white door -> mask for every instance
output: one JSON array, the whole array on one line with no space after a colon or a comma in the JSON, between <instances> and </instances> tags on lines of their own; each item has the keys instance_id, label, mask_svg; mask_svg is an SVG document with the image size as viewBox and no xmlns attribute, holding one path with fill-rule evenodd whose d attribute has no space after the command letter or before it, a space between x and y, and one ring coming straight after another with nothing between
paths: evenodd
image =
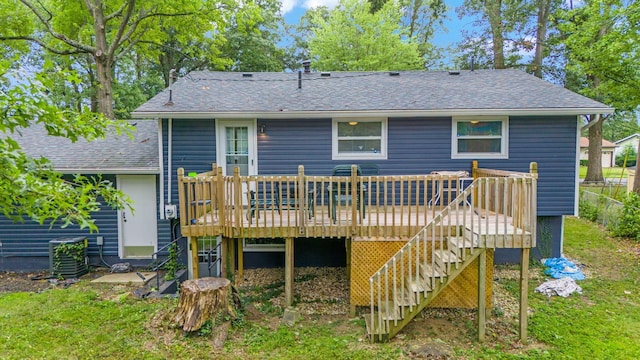
<instances>
[{"instance_id":1,"label":"white door","mask_svg":"<svg viewBox=\"0 0 640 360\"><path fill-rule=\"evenodd\" d=\"M133 211L127 208L118 211L119 215L119 241L120 245L119 250L119 254L120 258L150 258L157 249L157 220L156 187L155 175L119 175L117 178L118 188L131 198Z\"/></svg>"},{"instance_id":2,"label":"white door","mask_svg":"<svg viewBox=\"0 0 640 360\"><path fill-rule=\"evenodd\" d=\"M256 150L257 146L256 129L256 120L217 120L217 162L223 169L223 174L229 176L233 175L234 167L239 167L241 176L253 175L257 175L257 167Z\"/></svg>"}]
</instances>

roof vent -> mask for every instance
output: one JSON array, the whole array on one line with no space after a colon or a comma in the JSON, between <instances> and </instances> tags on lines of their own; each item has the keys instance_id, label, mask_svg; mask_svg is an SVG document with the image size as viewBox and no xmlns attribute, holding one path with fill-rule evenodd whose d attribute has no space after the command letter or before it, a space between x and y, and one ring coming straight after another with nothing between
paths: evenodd
<instances>
[{"instance_id":1,"label":"roof vent","mask_svg":"<svg viewBox=\"0 0 640 360\"><path fill-rule=\"evenodd\" d=\"M331 75L331 73L327 72L323 72L319 75L322 77L330 77Z\"/></svg>"},{"instance_id":2,"label":"roof vent","mask_svg":"<svg viewBox=\"0 0 640 360\"><path fill-rule=\"evenodd\" d=\"M253 77L253 74L249 73L243 73L242 76L244 78L249 78Z\"/></svg>"},{"instance_id":3,"label":"roof vent","mask_svg":"<svg viewBox=\"0 0 640 360\"><path fill-rule=\"evenodd\" d=\"M311 72L311 61L309 60L304 60L302 63L304 69L304 73L307 74Z\"/></svg>"},{"instance_id":4,"label":"roof vent","mask_svg":"<svg viewBox=\"0 0 640 360\"><path fill-rule=\"evenodd\" d=\"M389 76L398 76L401 74L398 72L389 72Z\"/></svg>"},{"instance_id":5,"label":"roof vent","mask_svg":"<svg viewBox=\"0 0 640 360\"><path fill-rule=\"evenodd\" d=\"M449 71L449 73L448 71L449 75L458 75L461 73L458 71Z\"/></svg>"}]
</instances>

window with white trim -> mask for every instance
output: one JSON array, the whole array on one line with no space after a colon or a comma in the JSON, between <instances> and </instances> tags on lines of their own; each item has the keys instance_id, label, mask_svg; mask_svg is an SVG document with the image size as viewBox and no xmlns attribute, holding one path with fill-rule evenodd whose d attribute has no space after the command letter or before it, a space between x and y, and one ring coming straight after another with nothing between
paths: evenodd
<instances>
[{"instance_id":1,"label":"window with white trim","mask_svg":"<svg viewBox=\"0 0 640 360\"><path fill-rule=\"evenodd\" d=\"M342 159L353 160L362 159L387 159L387 118L361 119L344 119L333 119L332 132L332 158L335 160Z\"/></svg>"},{"instance_id":2,"label":"window with white trim","mask_svg":"<svg viewBox=\"0 0 640 360\"><path fill-rule=\"evenodd\" d=\"M508 158L508 117L504 116L479 116L475 117L459 117L453 118L452 135L452 158Z\"/></svg>"}]
</instances>

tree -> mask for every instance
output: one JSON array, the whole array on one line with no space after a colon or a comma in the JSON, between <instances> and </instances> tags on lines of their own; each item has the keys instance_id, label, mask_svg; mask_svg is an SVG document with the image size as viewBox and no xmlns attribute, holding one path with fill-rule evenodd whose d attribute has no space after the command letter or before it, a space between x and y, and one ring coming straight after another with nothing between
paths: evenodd
<instances>
[{"instance_id":1,"label":"tree","mask_svg":"<svg viewBox=\"0 0 640 360\"><path fill-rule=\"evenodd\" d=\"M566 51L568 77L573 80L567 84L575 91L616 108L619 111L635 111L640 103L640 55L637 50L637 45L640 40L640 3L633 1L608 0L606 1L586 1L583 6L558 14L560 36ZM604 117L594 114L587 117L589 129L589 164L585 181L603 181L600 158Z\"/></svg>"},{"instance_id":2,"label":"tree","mask_svg":"<svg viewBox=\"0 0 640 360\"><path fill-rule=\"evenodd\" d=\"M407 29L407 36L417 43L420 54L425 60L428 67L432 63L440 57L439 50L432 43L433 37L437 26L443 26L442 20L446 17L447 7L444 0L399 0L400 9L402 13L401 22ZM369 0L371 7L370 9L371 13L375 13L383 7L389 0Z\"/></svg>"},{"instance_id":3,"label":"tree","mask_svg":"<svg viewBox=\"0 0 640 360\"><path fill-rule=\"evenodd\" d=\"M141 51L140 44L151 43L163 43L167 38L167 33L163 29L170 28L179 29L182 37L197 37L216 36L219 28L224 28L225 5L212 0L170 0L164 1L142 0L88 0L71 2L64 0L7 0L0 3L0 13L7 14L5 24L0 30L0 41L26 43L36 45L50 53L67 56L75 56L82 55L91 60L90 68L95 73L95 81L92 85L96 91L97 110L109 118L115 118L113 99L114 68L119 60L137 48ZM228 5L233 8L231 0Z\"/></svg>"},{"instance_id":4,"label":"tree","mask_svg":"<svg viewBox=\"0 0 640 360\"><path fill-rule=\"evenodd\" d=\"M123 207L128 199L110 183L99 178L89 178L77 175L70 181L63 178L61 174L53 170L49 161L45 158L35 159L26 155L11 135L35 124L43 126L51 136L61 136L76 141L81 138L91 140L104 137L109 131L128 132L128 127L118 122L109 120L100 115L85 111L79 114L72 110L62 110L55 106L48 98L49 85L47 76L36 75L34 81L24 80L16 84L11 84L20 76L8 72L8 65L3 61L0 65L0 125L0 165L2 169L0 173L0 212L14 221L24 221L25 217L42 224L46 222L52 224L60 222L63 227L72 224L78 224L81 228L98 229L90 215L100 209L101 201L112 207Z\"/></svg>"},{"instance_id":5,"label":"tree","mask_svg":"<svg viewBox=\"0 0 640 360\"><path fill-rule=\"evenodd\" d=\"M284 26L286 30L292 38L292 43L285 51L285 68L293 70L300 68L302 61L310 59L309 46L309 41L313 36L314 32L318 30L329 19L330 11L326 6L319 6L307 10L300 19L298 24L293 27Z\"/></svg>"},{"instance_id":6,"label":"tree","mask_svg":"<svg viewBox=\"0 0 640 360\"><path fill-rule=\"evenodd\" d=\"M420 56L417 43L408 36L408 29L401 25L399 6L396 1L389 1L378 11L372 15L370 11L370 5L367 1L359 0L343 0L330 14L327 20L317 19L318 28L313 29L313 35L309 42L310 55L315 67L322 70L333 71L409 70L414 69L422 69L424 65L424 59Z\"/></svg>"},{"instance_id":7,"label":"tree","mask_svg":"<svg viewBox=\"0 0 640 360\"><path fill-rule=\"evenodd\" d=\"M528 46L528 42L522 38L528 22L528 17L531 10L530 3L516 0L465 0L462 6L456 9L459 17L468 16L479 16L475 23L477 31L471 34L465 34L464 42L475 54L477 47L485 47L488 43L492 50L486 53L491 55L490 64L496 69L502 69L515 66L522 56L517 52L524 44Z\"/></svg>"},{"instance_id":8,"label":"tree","mask_svg":"<svg viewBox=\"0 0 640 360\"><path fill-rule=\"evenodd\" d=\"M234 71L246 72L257 71L284 71L284 66L285 51L277 45L281 40L281 29L285 24L279 12L280 1L274 0L255 0L256 14L256 19L246 19L238 16L232 20L230 26L225 32L226 43L222 47L222 55L230 60L229 66L224 67Z\"/></svg>"}]
</instances>

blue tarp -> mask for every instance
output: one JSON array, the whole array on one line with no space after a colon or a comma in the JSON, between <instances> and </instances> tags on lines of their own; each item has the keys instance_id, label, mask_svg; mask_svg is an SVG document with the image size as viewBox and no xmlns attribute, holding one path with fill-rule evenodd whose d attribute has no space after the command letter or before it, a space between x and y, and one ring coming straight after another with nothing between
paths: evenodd
<instances>
[{"instance_id":1,"label":"blue tarp","mask_svg":"<svg viewBox=\"0 0 640 360\"><path fill-rule=\"evenodd\" d=\"M551 258L543 259L542 263L548 268L544 272L544 273L554 278L559 279L564 277L568 277L577 280L584 280L585 278L584 274L581 271L574 263L569 260L565 258L561 257L562 258Z\"/></svg>"}]
</instances>

